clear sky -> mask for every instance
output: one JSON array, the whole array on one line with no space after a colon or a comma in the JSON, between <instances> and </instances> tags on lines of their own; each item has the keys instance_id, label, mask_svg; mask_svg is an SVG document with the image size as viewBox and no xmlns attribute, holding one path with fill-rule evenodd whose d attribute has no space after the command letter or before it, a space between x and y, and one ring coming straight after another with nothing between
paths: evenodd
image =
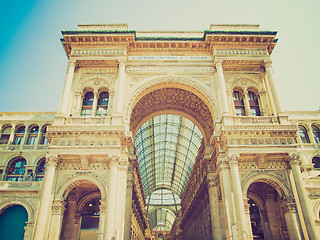
<instances>
[{"instance_id":1,"label":"clear sky","mask_svg":"<svg viewBox=\"0 0 320 240\"><path fill-rule=\"evenodd\" d=\"M90 23L128 23L130 30L191 30L202 31L208 29L210 24L260 24L262 30L278 31L278 43L272 55L273 67L280 98L283 109L288 111L301 110L318 110L320 103L320 43L320 0L270 0L266 1L256 0L164 0L158 1L144 0L17 0L2 2L0 10L0 24L1 28L0 47L0 78L1 84L0 93L2 100L0 106L0 111L57 111L61 97L67 65L67 58L60 42L61 30L77 30L77 24Z\"/></svg>"}]
</instances>

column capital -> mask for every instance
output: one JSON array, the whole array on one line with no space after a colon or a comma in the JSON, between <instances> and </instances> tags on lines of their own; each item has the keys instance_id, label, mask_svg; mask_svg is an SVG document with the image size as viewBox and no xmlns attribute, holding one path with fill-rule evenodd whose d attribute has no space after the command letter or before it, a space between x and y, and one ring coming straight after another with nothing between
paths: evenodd
<instances>
[{"instance_id":1,"label":"column capital","mask_svg":"<svg viewBox=\"0 0 320 240\"><path fill-rule=\"evenodd\" d=\"M296 204L294 198L285 198L281 200L281 204L280 205L282 209L284 212L284 213L288 212L295 213L297 211L296 206Z\"/></svg>"},{"instance_id":2,"label":"column capital","mask_svg":"<svg viewBox=\"0 0 320 240\"><path fill-rule=\"evenodd\" d=\"M60 157L56 154L47 154L46 157L46 165L49 166L56 167L59 161Z\"/></svg>"},{"instance_id":3,"label":"column capital","mask_svg":"<svg viewBox=\"0 0 320 240\"><path fill-rule=\"evenodd\" d=\"M223 59L219 58L215 58L214 62L216 65L220 65L218 64L222 65L223 61Z\"/></svg>"},{"instance_id":4,"label":"column capital","mask_svg":"<svg viewBox=\"0 0 320 240\"><path fill-rule=\"evenodd\" d=\"M273 67L272 66L272 61L270 60L264 60L264 67L269 68Z\"/></svg>"},{"instance_id":5,"label":"column capital","mask_svg":"<svg viewBox=\"0 0 320 240\"><path fill-rule=\"evenodd\" d=\"M222 170L230 168L229 167L228 160L224 158L223 159L219 159L217 162L217 167L218 167Z\"/></svg>"},{"instance_id":6,"label":"column capital","mask_svg":"<svg viewBox=\"0 0 320 240\"><path fill-rule=\"evenodd\" d=\"M233 164L238 164L238 159L239 161L240 155L238 154L230 154L227 156L227 160L231 166L232 163Z\"/></svg>"},{"instance_id":7,"label":"column capital","mask_svg":"<svg viewBox=\"0 0 320 240\"><path fill-rule=\"evenodd\" d=\"M300 156L296 153L290 153L288 154L288 158L287 158L289 163L291 166L295 165L299 166L301 163Z\"/></svg>"},{"instance_id":8,"label":"column capital","mask_svg":"<svg viewBox=\"0 0 320 240\"><path fill-rule=\"evenodd\" d=\"M68 204L64 201L60 200L55 200L53 201L52 210L52 214L55 215L62 215L64 212L66 208L65 209L65 205Z\"/></svg>"},{"instance_id":9,"label":"column capital","mask_svg":"<svg viewBox=\"0 0 320 240\"><path fill-rule=\"evenodd\" d=\"M127 64L127 60L122 58L120 59L118 59L119 66L122 65L126 65Z\"/></svg>"},{"instance_id":10,"label":"column capital","mask_svg":"<svg viewBox=\"0 0 320 240\"><path fill-rule=\"evenodd\" d=\"M71 67L75 68L76 64L76 60L72 59L69 59L68 62L69 67Z\"/></svg>"}]
</instances>

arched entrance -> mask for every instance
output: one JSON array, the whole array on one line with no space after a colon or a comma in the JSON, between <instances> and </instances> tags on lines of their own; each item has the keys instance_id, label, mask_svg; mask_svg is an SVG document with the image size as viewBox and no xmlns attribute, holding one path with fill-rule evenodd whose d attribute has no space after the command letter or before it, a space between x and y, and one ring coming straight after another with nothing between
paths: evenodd
<instances>
[{"instance_id":1,"label":"arched entrance","mask_svg":"<svg viewBox=\"0 0 320 240\"><path fill-rule=\"evenodd\" d=\"M98 239L98 235L100 224L100 206L101 194L99 189L97 185L92 182L88 180L78 180L70 185L65 191L65 202L66 202L64 215L62 223L61 239L69 239L67 240L76 239Z\"/></svg>"},{"instance_id":2,"label":"arched entrance","mask_svg":"<svg viewBox=\"0 0 320 240\"><path fill-rule=\"evenodd\" d=\"M249 186L248 191L248 202L249 206L251 226L254 239L260 240L265 239L265 240L280 239L289 239L288 229L283 209L283 206L280 194L277 191L274 187L267 183L260 181L262 182L254 182Z\"/></svg>"},{"instance_id":3,"label":"arched entrance","mask_svg":"<svg viewBox=\"0 0 320 240\"><path fill-rule=\"evenodd\" d=\"M195 209L181 213L181 204L192 170L201 166L201 173L194 180L195 188L189 188L188 196L193 195L195 205L209 206L209 198L204 196L208 196L208 189L205 187L198 191L200 186L204 179L205 167L199 163L203 157L205 146L212 144L212 139L214 124L213 107L208 99L196 89L191 92L192 86L179 88L181 84L170 83L170 87L166 84L160 84L152 86L136 97L130 116L130 128L135 138L135 150L137 157L143 189L149 214L151 231L156 239L163 234L165 239L175 239L176 233L181 235L180 224L182 219L188 214L188 219L193 217ZM185 231L184 239L192 239L193 235L202 236L206 239L212 239L210 209L203 207L201 214L197 214L197 221L188 222L183 225L188 229L190 225L195 232Z\"/></svg>"},{"instance_id":4,"label":"arched entrance","mask_svg":"<svg viewBox=\"0 0 320 240\"><path fill-rule=\"evenodd\" d=\"M28 214L26 210L23 206L19 205L13 205L1 211L0 220L0 239L20 240L24 239L25 227L28 220Z\"/></svg>"}]
</instances>

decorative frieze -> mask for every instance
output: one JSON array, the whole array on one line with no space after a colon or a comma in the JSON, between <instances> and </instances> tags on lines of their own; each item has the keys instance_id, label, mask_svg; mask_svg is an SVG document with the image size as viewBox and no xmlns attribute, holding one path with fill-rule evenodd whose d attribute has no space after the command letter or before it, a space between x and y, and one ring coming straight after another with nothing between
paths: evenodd
<instances>
[{"instance_id":1,"label":"decorative frieze","mask_svg":"<svg viewBox=\"0 0 320 240\"><path fill-rule=\"evenodd\" d=\"M126 54L126 48L90 48L92 49L86 48L79 48L77 49L73 48L71 52L71 56L79 56L84 55L93 56L97 56L116 55L122 55Z\"/></svg>"},{"instance_id":2,"label":"decorative frieze","mask_svg":"<svg viewBox=\"0 0 320 240\"><path fill-rule=\"evenodd\" d=\"M280 146L287 145L291 145L293 146L295 142L294 143L294 138L229 138L227 141L228 145L235 145L239 146L241 145L245 146L252 145L260 145L258 146L265 145L282 145Z\"/></svg>"},{"instance_id":3,"label":"decorative frieze","mask_svg":"<svg viewBox=\"0 0 320 240\"><path fill-rule=\"evenodd\" d=\"M126 70L127 73L142 72L153 72L151 73L158 72L173 72L192 73L196 72L203 73L213 73L215 72L215 68L212 66L165 66L141 66L143 65L136 66L132 65L127 67Z\"/></svg>"},{"instance_id":4,"label":"decorative frieze","mask_svg":"<svg viewBox=\"0 0 320 240\"><path fill-rule=\"evenodd\" d=\"M231 55L252 56L257 56L255 55L261 56L268 55L268 53L266 49L239 49L231 48L221 49L217 48L215 49L214 50L214 54L217 55Z\"/></svg>"}]
</instances>

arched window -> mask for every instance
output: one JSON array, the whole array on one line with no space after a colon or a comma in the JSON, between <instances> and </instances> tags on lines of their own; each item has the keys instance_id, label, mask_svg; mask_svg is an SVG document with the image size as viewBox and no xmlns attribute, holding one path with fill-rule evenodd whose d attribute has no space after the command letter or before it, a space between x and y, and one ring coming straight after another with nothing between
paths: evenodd
<instances>
[{"instance_id":1,"label":"arched window","mask_svg":"<svg viewBox=\"0 0 320 240\"><path fill-rule=\"evenodd\" d=\"M314 164L314 168L320 168L320 157L313 157L312 162Z\"/></svg>"},{"instance_id":2,"label":"arched window","mask_svg":"<svg viewBox=\"0 0 320 240\"><path fill-rule=\"evenodd\" d=\"M259 102L257 97L255 93L251 91L248 91L249 103L252 115L253 116L260 116L260 111Z\"/></svg>"},{"instance_id":3,"label":"arched window","mask_svg":"<svg viewBox=\"0 0 320 240\"><path fill-rule=\"evenodd\" d=\"M11 126L7 126L5 127L4 127L1 134L0 145L7 144L8 144L10 137L12 127Z\"/></svg>"},{"instance_id":4,"label":"arched window","mask_svg":"<svg viewBox=\"0 0 320 240\"><path fill-rule=\"evenodd\" d=\"M245 116L245 110L243 98L242 94L238 91L234 91L233 93L233 97L235 109L236 115L238 115Z\"/></svg>"},{"instance_id":5,"label":"arched window","mask_svg":"<svg viewBox=\"0 0 320 240\"><path fill-rule=\"evenodd\" d=\"M312 133L316 143L320 143L320 132L319 128L315 125L312 125Z\"/></svg>"},{"instance_id":6,"label":"arched window","mask_svg":"<svg viewBox=\"0 0 320 240\"><path fill-rule=\"evenodd\" d=\"M35 172L36 175L35 180L38 181L43 181L44 176L45 172L46 164L45 158L42 158L38 163L36 170L36 174Z\"/></svg>"},{"instance_id":7,"label":"arched window","mask_svg":"<svg viewBox=\"0 0 320 240\"><path fill-rule=\"evenodd\" d=\"M92 108L94 97L94 96L93 92L87 92L84 96L83 100L82 107L81 115L84 116L90 116L91 114Z\"/></svg>"},{"instance_id":8,"label":"arched window","mask_svg":"<svg viewBox=\"0 0 320 240\"><path fill-rule=\"evenodd\" d=\"M101 92L99 95L97 106L97 108L96 115L100 116L103 115L107 115L107 112L109 100L109 93L107 92Z\"/></svg>"},{"instance_id":9,"label":"arched window","mask_svg":"<svg viewBox=\"0 0 320 240\"><path fill-rule=\"evenodd\" d=\"M25 126L21 126L19 127L18 127L15 133L14 142L13 140L13 145L19 145L23 144L23 142L25 131Z\"/></svg>"},{"instance_id":10,"label":"arched window","mask_svg":"<svg viewBox=\"0 0 320 240\"><path fill-rule=\"evenodd\" d=\"M46 126L43 126L41 131L40 140L39 144L43 145L47 145L49 144L47 136L47 129L48 125L44 125Z\"/></svg>"},{"instance_id":11,"label":"arched window","mask_svg":"<svg viewBox=\"0 0 320 240\"><path fill-rule=\"evenodd\" d=\"M13 162L8 166L7 173L6 181L22 181L24 177L25 171L26 160L23 158L19 158Z\"/></svg>"},{"instance_id":12,"label":"arched window","mask_svg":"<svg viewBox=\"0 0 320 240\"><path fill-rule=\"evenodd\" d=\"M300 125L297 127L299 127L299 131L300 137L302 141L302 143L310 143L310 140L308 135L307 130L304 126Z\"/></svg>"},{"instance_id":13,"label":"arched window","mask_svg":"<svg viewBox=\"0 0 320 240\"><path fill-rule=\"evenodd\" d=\"M38 126L30 126L28 135L27 142L26 144L29 145L36 145L37 143L38 138L39 128Z\"/></svg>"}]
</instances>

